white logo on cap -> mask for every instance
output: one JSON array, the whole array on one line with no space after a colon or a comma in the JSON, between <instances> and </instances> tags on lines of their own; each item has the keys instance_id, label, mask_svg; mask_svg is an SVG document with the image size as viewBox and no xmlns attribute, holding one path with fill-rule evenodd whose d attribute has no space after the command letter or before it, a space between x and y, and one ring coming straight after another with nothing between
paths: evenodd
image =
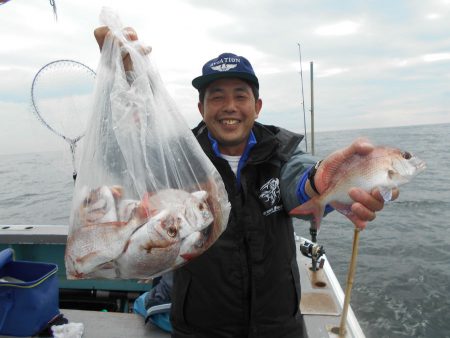
<instances>
[{"instance_id":1,"label":"white logo on cap","mask_svg":"<svg viewBox=\"0 0 450 338\"><path fill-rule=\"evenodd\" d=\"M211 69L221 72L225 72L229 70L237 67L237 64L219 64L221 65L213 66L212 65Z\"/></svg>"}]
</instances>

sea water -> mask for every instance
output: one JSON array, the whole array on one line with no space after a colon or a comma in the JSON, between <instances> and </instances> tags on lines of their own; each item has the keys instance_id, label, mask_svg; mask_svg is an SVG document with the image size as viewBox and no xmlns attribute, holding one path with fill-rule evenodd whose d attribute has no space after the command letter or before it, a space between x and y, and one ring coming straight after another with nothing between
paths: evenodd
<instances>
[{"instance_id":1,"label":"sea water","mask_svg":"<svg viewBox=\"0 0 450 338\"><path fill-rule=\"evenodd\" d=\"M321 159L333 151L347 145L355 138L361 136L368 137L374 144L396 146L413 153L428 163L426 170L401 188L398 200L388 203L385 207L360 235L359 252L351 300L352 307L365 333L368 338L391 337L450 337L450 128L450 124L325 132L315 134L315 155ZM21 224L68 224L74 183L72 177L72 165L67 154L55 153L0 155L0 225ZM323 220L318 240L324 247L332 267L344 290L352 246L353 225L342 215L334 211ZM295 221L296 234L309 238L308 222Z\"/></svg>"},{"instance_id":2,"label":"sea water","mask_svg":"<svg viewBox=\"0 0 450 338\"><path fill-rule=\"evenodd\" d=\"M351 305L367 337L371 338L392 337L450 337L450 153L450 124L343 131L334 132L317 133L315 139L315 152L320 159L335 150L347 145L358 136L368 137L375 144L393 146L409 151L425 161L427 165L427 169L401 188L399 198L385 207L360 235L356 272L351 299ZM350 261L354 226L342 215L334 211L322 221L318 242L324 246L328 259L344 291ZM309 224L296 222L296 231L309 239Z\"/></svg>"}]
</instances>

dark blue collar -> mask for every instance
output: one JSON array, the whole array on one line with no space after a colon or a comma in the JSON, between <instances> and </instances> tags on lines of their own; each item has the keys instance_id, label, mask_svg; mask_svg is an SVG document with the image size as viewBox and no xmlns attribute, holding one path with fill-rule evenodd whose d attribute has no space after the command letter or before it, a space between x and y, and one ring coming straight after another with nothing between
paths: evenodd
<instances>
[{"instance_id":1,"label":"dark blue collar","mask_svg":"<svg viewBox=\"0 0 450 338\"><path fill-rule=\"evenodd\" d=\"M239 187L240 185L240 172L248 158L251 150L256 144L257 143L256 138L253 132L254 131L251 131L248 139L247 144L242 155L239 161L236 178L237 178L237 183ZM217 157L222 157L222 154L220 152L218 142L212 136L208 130L208 137L211 143L214 153Z\"/></svg>"}]
</instances>

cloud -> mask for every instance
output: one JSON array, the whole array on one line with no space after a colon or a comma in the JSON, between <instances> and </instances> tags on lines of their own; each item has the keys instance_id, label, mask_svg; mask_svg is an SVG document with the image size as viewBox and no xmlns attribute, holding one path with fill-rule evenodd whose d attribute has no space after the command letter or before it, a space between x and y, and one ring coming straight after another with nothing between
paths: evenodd
<instances>
[{"instance_id":1,"label":"cloud","mask_svg":"<svg viewBox=\"0 0 450 338\"><path fill-rule=\"evenodd\" d=\"M448 69L450 40L449 4L438 0L405 2L364 2L352 0L344 2L302 2L291 0L262 0L215 2L203 0L148 2L110 0L107 4L117 10L124 25L135 27L142 41L153 47L151 58L155 62L170 93L190 127L200 121L197 109L197 92L191 87L191 80L199 74L204 63L224 51L229 51L248 57L260 78L262 96L264 103L260 121L279 125L301 132L303 127L300 69L298 42L301 46L306 112L310 109L309 64L314 62L316 125L318 129L344 129L371 126L383 126L387 123L421 123L425 121L417 111L426 111L429 121L449 122L445 112L450 103L448 84L450 73ZM5 32L0 49L0 114L13 120L7 125L2 123L0 127L0 153L10 150L7 136L21 135L14 144L29 143L29 148L35 149L37 142L24 133L23 119L17 120L17 108L32 119L27 123L43 130L39 137L52 139L53 135L40 126L29 111L29 101L31 82L37 71L48 62L60 59L72 59L83 63L96 70L99 59L99 52L92 33L99 24L98 17L104 2L81 0L74 2L58 2L58 21L54 20L51 6L45 1L12 1L1 8L0 18ZM390 118L378 119L379 111L393 111ZM414 102L415 109L404 109L411 97L418 98ZM50 141L43 148L52 146Z\"/></svg>"},{"instance_id":2,"label":"cloud","mask_svg":"<svg viewBox=\"0 0 450 338\"><path fill-rule=\"evenodd\" d=\"M348 20L346 20L334 24L318 27L315 31L316 35L331 36L340 36L351 35L357 33L361 27L360 23Z\"/></svg>"},{"instance_id":3,"label":"cloud","mask_svg":"<svg viewBox=\"0 0 450 338\"><path fill-rule=\"evenodd\" d=\"M450 60L450 52L448 53L438 53L428 54L423 56L423 60L426 62L433 62L446 60Z\"/></svg>"}]
</instances>

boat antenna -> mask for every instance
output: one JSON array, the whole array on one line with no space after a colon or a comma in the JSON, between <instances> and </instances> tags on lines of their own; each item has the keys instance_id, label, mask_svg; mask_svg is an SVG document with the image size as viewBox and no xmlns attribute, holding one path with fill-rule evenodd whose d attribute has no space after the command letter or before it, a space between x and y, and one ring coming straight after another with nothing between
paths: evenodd
<instances>
[{"instance_id":1,"label":"boat antenna","mask_svg":"<svg viewBox=\"0 0 450 338\"><path fill-rule=\"evenodd\" d=\"M306 119L305 104L304 95L303 76L302 67L301 48L300 43L298 43L299 55L300 71L301 83L302 103L303 112L304 128L304 132L305 144L306 148L305 151L308 152L307 129L306 131Z\"/></svg>"}]
</instances>

